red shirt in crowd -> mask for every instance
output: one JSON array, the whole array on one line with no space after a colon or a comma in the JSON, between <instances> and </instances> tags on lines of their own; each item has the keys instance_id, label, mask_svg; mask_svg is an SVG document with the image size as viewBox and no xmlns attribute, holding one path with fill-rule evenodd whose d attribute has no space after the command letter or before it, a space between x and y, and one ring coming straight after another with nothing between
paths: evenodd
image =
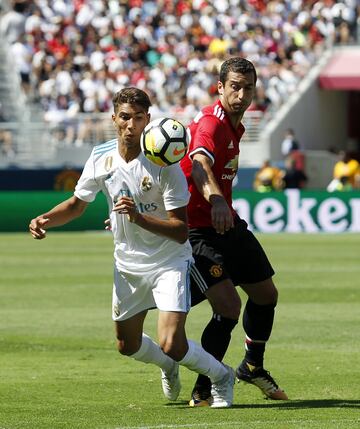
<instances>
[{"instance_id":1,"label":"red shirt in crowd","mask_svg":"<svg viewBox=\"0 0 360 429\"><path fill-rule=\"evenodd\" d=\"M188 206L188 219L190 228L203 227L208 227L212 226L211 217L211 205L203 197L199 192L191 176L192 164L192 158L195 153L201 152L208 156L213 162L212 170L216 180L228 204L232 209L234 216L236 211L232 208L232 182L237 173L239 153L239 146L240 140L245 130L241 123L238 129L234 129L219 99L212 105L204 107L201 111L190 124L188 128L191 136L190 144L188 152L181 162L181 166L187 179L191 197Z\"/></svg>"}]
</instances>

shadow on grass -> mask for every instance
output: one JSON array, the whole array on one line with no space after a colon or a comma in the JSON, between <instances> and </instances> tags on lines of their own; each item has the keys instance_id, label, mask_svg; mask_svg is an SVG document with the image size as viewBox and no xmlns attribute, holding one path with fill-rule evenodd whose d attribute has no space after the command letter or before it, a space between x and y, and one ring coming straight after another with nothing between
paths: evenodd
<instances>
[{"instance_id":1,"label":"shadow on grass","mask_svg":"<svg viewBox=\"0 0 360 429\"><path fill-rule=\"evenodd\" d=\"M306 409L335 408L347 408L360 409L360 400L332 399L314 399L312 400L300 400L278 401L273 402L268 401L262 404L233 404L232 408L241 409L250 409L273 408L286 410L299 409ZM178 401L180 402L169 403L165 406L175 406L181 408L189 408L187 401Z\"/></svg>"}]
</instances>

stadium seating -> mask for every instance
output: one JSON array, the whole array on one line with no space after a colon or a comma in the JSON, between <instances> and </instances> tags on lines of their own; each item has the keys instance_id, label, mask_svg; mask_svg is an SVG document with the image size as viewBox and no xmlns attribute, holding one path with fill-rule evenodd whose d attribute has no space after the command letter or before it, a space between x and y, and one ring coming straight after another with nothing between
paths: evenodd
<instances>
[{"instance_id":1,"label":"stadium seating","mask_svg":"<svg viewBox=\"0 0 360 429\"><path fill-rule=\"evenodd\" d=\"M351 0L339 1L252 0L248 1L224 0L216 2L183 0L158 2L141 0L113 1L58 0L54 2L17 0L3 3L0 22L0 36L6 39L28 103L41 107L44 121L50 125L49 138L53 144L81 146L85 143L92 143L106 136L109 128L102 114L110 111L112 93L130 84L148 91L153 102L152 117L174 114L186 121L201 106L211 102L216 94L216 84L219 66L224 59L232 55L242 55L253 61L258 69L257 94L248 114L252 132L256 134L264 119L282 104L296 88L327 46L338 43L343 44L354 42L356 35L357 2Z\"/></svg>"}]
</instances>

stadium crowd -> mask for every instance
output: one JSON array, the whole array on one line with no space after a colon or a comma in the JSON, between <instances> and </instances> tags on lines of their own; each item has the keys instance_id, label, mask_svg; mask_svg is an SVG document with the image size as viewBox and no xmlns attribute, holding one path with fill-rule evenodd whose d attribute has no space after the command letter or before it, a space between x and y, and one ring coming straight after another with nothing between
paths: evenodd
<instances>
[{"instance_id":1,"label":"stadium crowd","mask_svg":"<svg viewBox=\"0 0 360 429\"><path fill-rule=\"evenodd\" d=\"M254 63L258 71L257 93L251 109L265 111L271 106L277 107L294 91L302 77L307 73L325 47L332 44L348 44L356 39L356 23L360 8L356 0L333 1L293 0L220 0L216 1L196 0L192 1L104 0L12 0L12 10L2 13L0 30L7 38L24 88L30 99L40 103L45 112L45 118L50 121L65 117L70 118L80 112L105 112L110 109L112 94L123 87L131 85L145 90L154 102L153 110L192 113L200 107L211 102L216 94L216 85L219 66L224 59L234 54L246 57Z\"/></svg>"}]
</instances>

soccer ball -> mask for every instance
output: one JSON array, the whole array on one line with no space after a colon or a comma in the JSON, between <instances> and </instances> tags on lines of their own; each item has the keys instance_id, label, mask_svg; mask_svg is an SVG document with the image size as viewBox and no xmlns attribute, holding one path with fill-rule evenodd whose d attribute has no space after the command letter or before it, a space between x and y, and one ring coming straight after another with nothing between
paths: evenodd
<instances>
[{"instance_id":1,"label":"soccer ball","mask_svg":"<svg viewBox=\"0 0 360 429\"><path fill-rule=\"evenodd\" d=\"M158 165L163 167L171 165L180 161L186 154L188 146L188 136L185 128L181 123L174 119L168 118L159 118L149 123L143 131L140 140L141 148L146 158Z\"/></svg>"}]
</instances>

